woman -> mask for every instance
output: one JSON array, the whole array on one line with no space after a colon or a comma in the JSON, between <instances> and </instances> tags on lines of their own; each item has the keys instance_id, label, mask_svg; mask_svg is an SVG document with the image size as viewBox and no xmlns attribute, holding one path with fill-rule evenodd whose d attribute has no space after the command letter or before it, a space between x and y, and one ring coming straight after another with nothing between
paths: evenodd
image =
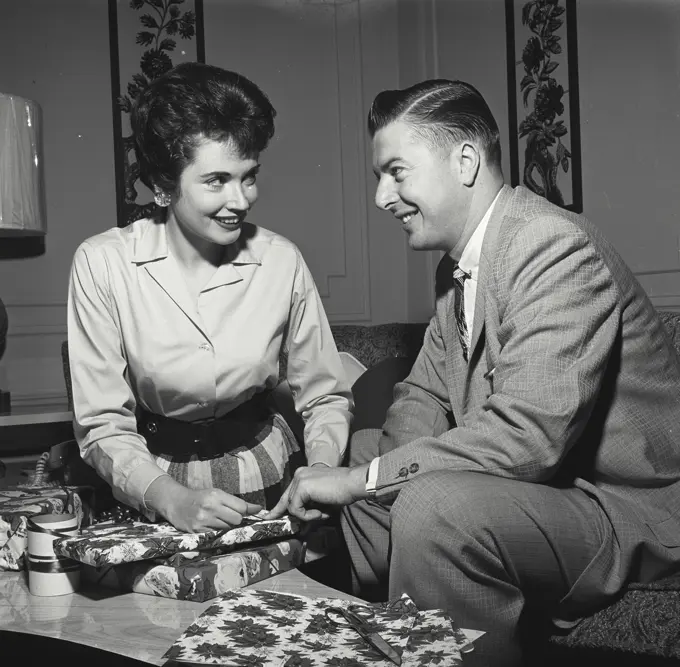
<instances>
[{"instance_id":1,"label":"woman","mask_svg":"<svg viewBox=\"0 0 680 667\"><path fill-rule=\"evenodd\" d=\"M85 241L74 254L68 306L68 341L73 390L75 432L82 456L111 485L116 498L154 519L158 513L182 531L221 529L240 523L242 517L274 506L291 479L301 451L290 427L274 409L270 390L279 382L279 364L282 359L296 408L304 422L304 449L307 465L339 466L346 446L351 416L351 394L314 281L297 247L281 236L245 221L257 197L258 158L273 135L275 111L261 89L243 76L201 63L184 63L152 82L139 96L130 116L141 180L154 192L160 215L101 233Z\"/></svg>"}]
</instances>

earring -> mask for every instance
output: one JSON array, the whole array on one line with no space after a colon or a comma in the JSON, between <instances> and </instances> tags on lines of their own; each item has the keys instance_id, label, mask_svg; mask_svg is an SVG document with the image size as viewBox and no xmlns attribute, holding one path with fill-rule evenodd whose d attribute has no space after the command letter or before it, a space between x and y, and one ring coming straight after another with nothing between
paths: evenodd
<instances>
[{"instance_id":1,"label":"earring","mask_svg":"<svg viewBox=\"0 0 680 667\"><path fill-rule=\"evenodd\" d=\"M154 199L157 206L162 207L167 207L171 202L171 198L169 194L161 191L159 188L154 188Z\"/></svg>"}]
</instances>

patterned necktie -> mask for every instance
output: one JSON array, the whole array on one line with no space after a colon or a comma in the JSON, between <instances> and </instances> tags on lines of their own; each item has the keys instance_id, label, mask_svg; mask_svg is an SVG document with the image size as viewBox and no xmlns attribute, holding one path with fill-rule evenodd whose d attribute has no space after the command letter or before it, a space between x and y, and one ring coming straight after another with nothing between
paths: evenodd
<instances>
[{"instance_id":1,"label":"patterned necktie","mask_svg":"<svg viewBox=\"0 0 680 667\"><path fill-rule=\"evenodd\" d=\"M463 356L466 362L468 359L468 329L465 316L464 281L471 276L459 267L456 267L453 274L455 299L454 310L460 342L463 352Z\"/></svg>"}]
</instances>

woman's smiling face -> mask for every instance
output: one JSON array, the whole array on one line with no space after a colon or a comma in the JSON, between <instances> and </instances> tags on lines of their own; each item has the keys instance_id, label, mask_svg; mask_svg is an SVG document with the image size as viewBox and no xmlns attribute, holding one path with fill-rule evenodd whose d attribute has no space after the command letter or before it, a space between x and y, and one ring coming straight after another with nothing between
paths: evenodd
<instances>
[{"instance_id":1,"label":"woman's smiling face","mask_svg":"<svg viewBox=\"0 0 680 667\"><path fill-rule=\"evenodd\" d=\"M177 192L172 198L168 220L177 224L187 236L225 246L234 243L240 236L243 222L258 196L256 180L259 167L257 156L243 157L232 141L217 141L203 138L198 141L193 160L181 173Z\"/></svg>"}]
</instances>

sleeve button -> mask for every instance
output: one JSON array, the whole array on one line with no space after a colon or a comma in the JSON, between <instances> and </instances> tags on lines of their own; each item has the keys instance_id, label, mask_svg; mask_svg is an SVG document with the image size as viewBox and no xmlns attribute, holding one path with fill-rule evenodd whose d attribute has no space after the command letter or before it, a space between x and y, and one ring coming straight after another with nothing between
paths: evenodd
<instances>
[{"instance_id":1,"label":"sleeve button","mask_svg":"<svg viewBox=\"0 0 680 667\"><path fill-rule=\"evenodd\" d=\"M409 468L409 472L412 474L414 474L418 472L419 470L419 464L415 463L412 463Z\"/></svg>"}]
</instances>

